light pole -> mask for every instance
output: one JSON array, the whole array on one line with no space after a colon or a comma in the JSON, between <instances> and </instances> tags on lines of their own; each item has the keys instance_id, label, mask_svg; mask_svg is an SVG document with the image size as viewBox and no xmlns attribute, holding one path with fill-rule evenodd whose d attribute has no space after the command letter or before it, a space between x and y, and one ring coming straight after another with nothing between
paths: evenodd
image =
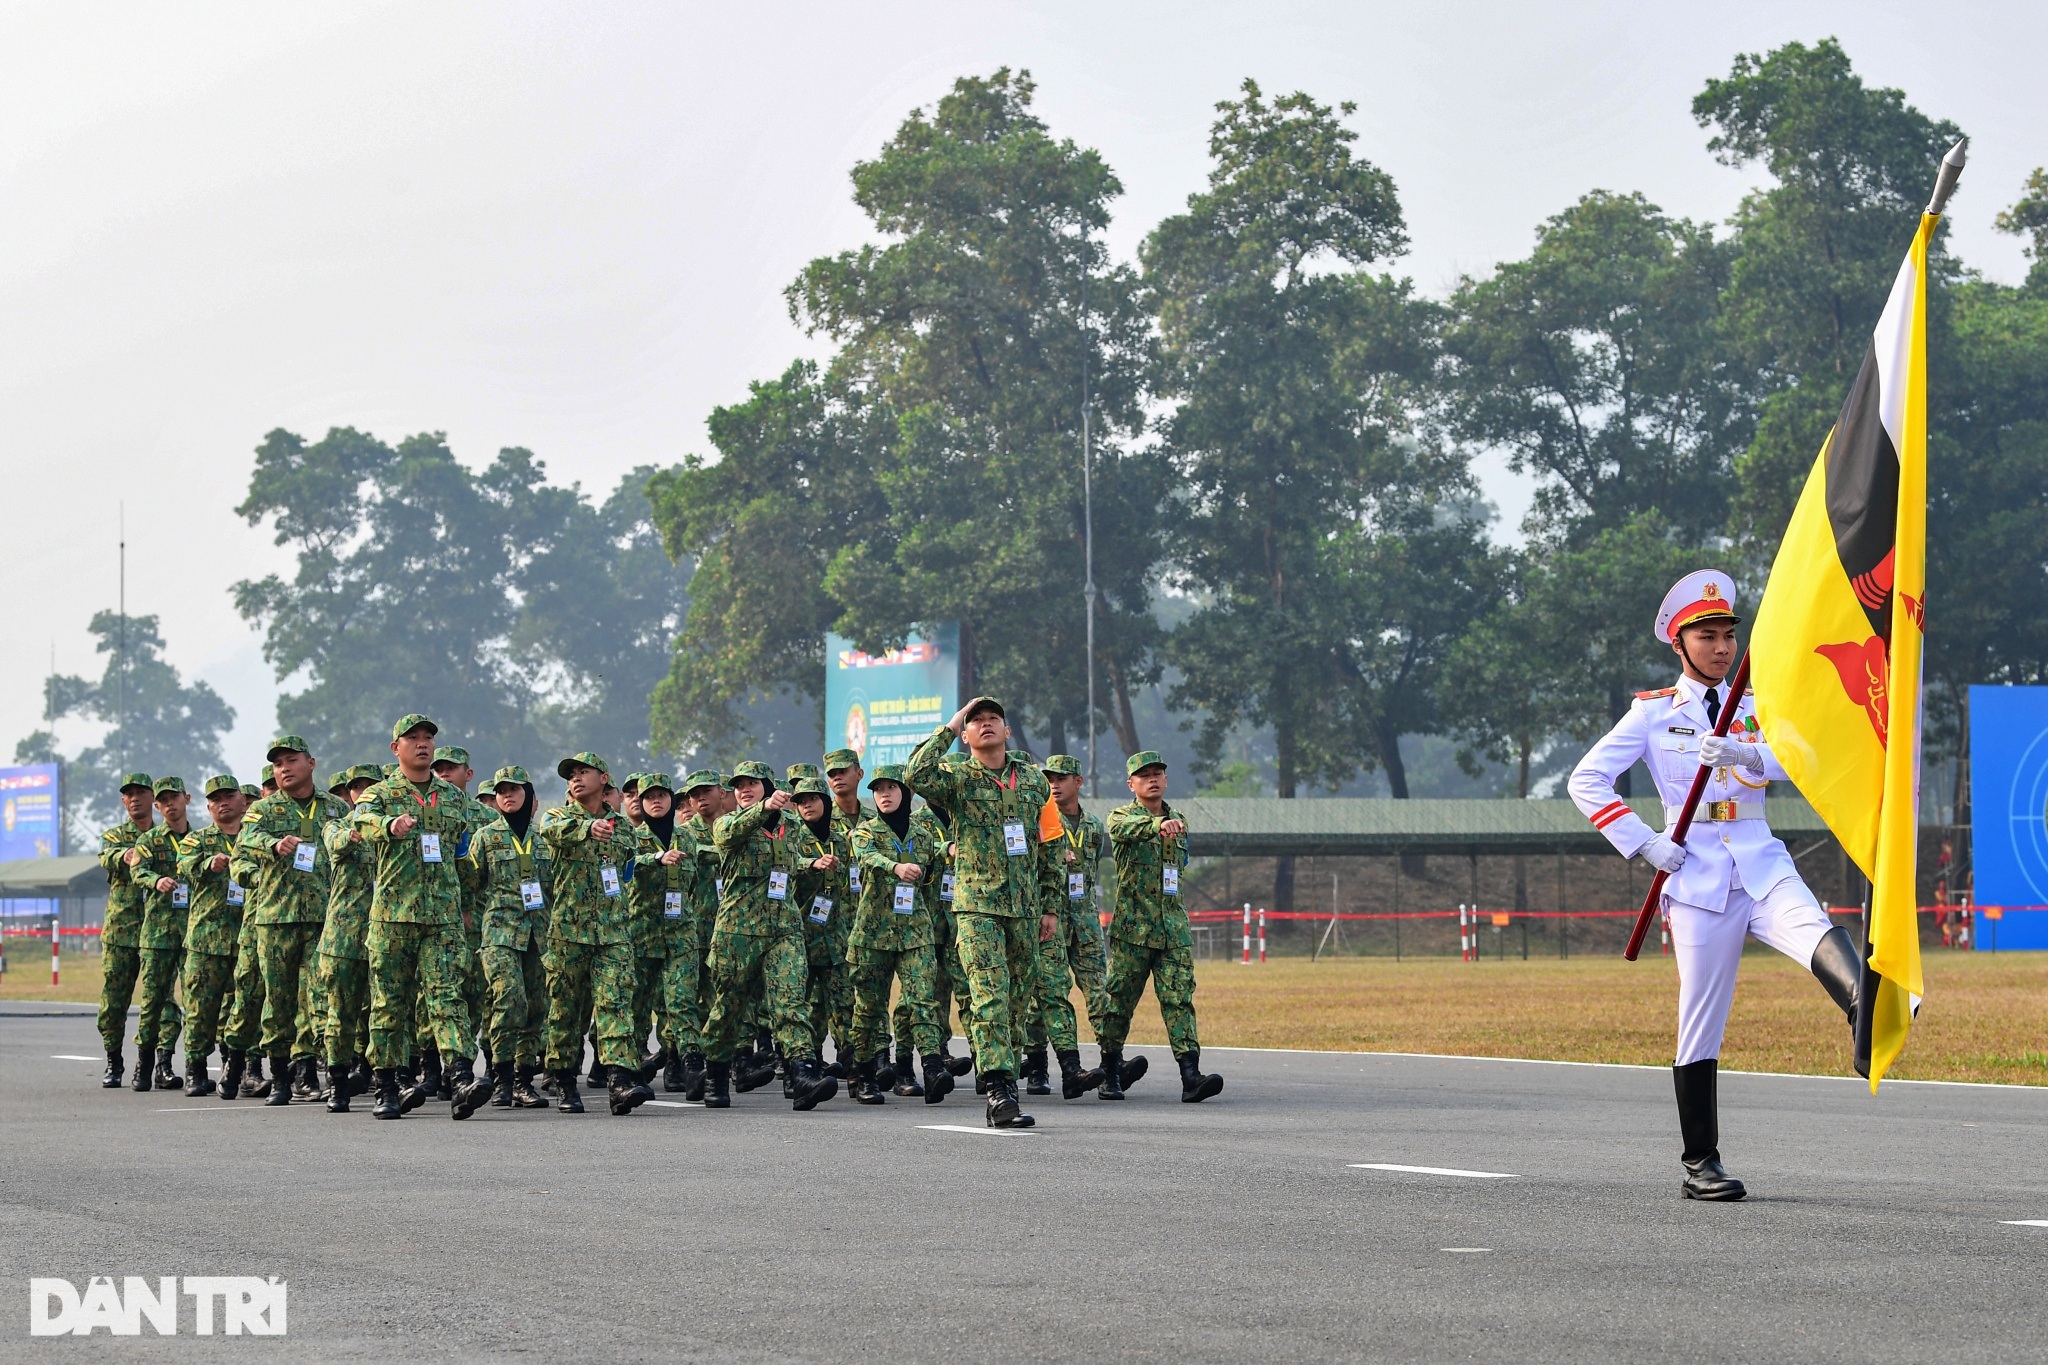
<instances>
[{"instance_id":1,"label":"light pole","mask_svg":"<svg viewBox=\"0 0 2048 1365\"><path fill-rule=\"evenodd\" d=\"M1084 500L1084 599L1086 614L1087 722L1088 746L1088 790L1091 797L1097 796L1096 688L1095 647L1095 607L1097 588L1093 578L1091 428L1089 373L1090 339L1087 322L1088 240L1085 230L1082 235L1081 328L1081 401L1082 465Z\"/></svg>"}]
</instances>

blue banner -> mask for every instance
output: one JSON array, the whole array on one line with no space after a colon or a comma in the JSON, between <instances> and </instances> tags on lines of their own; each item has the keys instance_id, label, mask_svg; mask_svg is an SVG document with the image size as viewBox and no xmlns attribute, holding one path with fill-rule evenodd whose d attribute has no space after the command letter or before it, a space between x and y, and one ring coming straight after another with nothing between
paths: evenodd
<instances>
[{"instance_id":1,"label":"blue banner","mask_svg":"<svg viewBox=\"0 0 2048 1365\"><path fill-rule=\"evenodd\" d=\"M56 763L0 768L0 861L59 856L61 849L60 826L61 819L60 770Z\"/></svg>"},{"instance_id":2,"label":"blue banner","mask_svg":"<svg viewBox=\"0 0 2048 1365\"><path fill-rule=\"evenodd\" d=\"M1972 686L1969 690L1974 903L1991 907L2048 907L2048 687ZM2048 909L1999 914L1995 924L1982 908L1973 914L1973 940L1978 949L2048 949Z\"/></svg>"},{"instance_id":3,"label":"blue banner","mask_svg":"<svg viewBox=\"0 0 2048 1365\"><path fill-rule=\"evenodd\" d=\"M862 767L870 773L882 764L907 762L914 749L958 709L959 636L957 623L944 623L927 636L911 634L902 648L875 657L854 649L850 641L834 634L826 635L825 748L847 747L860 755Z\"/></svg>"}]
</instances>

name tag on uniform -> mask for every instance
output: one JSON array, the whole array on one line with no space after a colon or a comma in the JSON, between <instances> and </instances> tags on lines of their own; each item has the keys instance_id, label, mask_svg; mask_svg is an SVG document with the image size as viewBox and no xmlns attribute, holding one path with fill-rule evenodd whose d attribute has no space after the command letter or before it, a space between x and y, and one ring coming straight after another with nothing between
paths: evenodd
<instances>
[{"instance_id":1,"label":"name tag on uniform","mask_svg":"<svg viewBox=\"0 0 2048 1365\"><path fill-rule=\"evenodd\" d=\"M608 865L601 865L600 874L604 894L609 897L617 897L620 893L620 879L618 871L615 867Z\"/></svg>"},{"instance_id":2,"label":"name tag on uniform","mask_svg":"<svg viewBox=\"0 0 2048 1365\"><path fill-rule=\"evenodd\" d=\"M310 871L314 869L317 850L313 844L302 840L295 848L293 856L293 866L297 871Z\"/></svg>"},{"instance_id":3,"label":"name tag on uniform","mask_svg":"<svg viewBox=\"0 0 2048 1365\"><path fill-rule=\"evenodd\" d=\"M828 922L833 902L822 895L814 898L808 917L811 923L823 925Z\"/></svg>"},{"instance_id":4,"label":"name tag on uniform","mask_svg":"<svg viewBox=\"0 0 2048 1365\"><path fill-rule=\"evenodd\" d=\"M437 833L422 833L420 840L420 855L422 862L436 864L443 862L440 837Z\"/></svg>"},{"instance_id":5,"label":"name tag on uniform","mask_svg":"<svg viewBox=\"0 0 2048 1365\"><path fill-rule=\"evenodd\" d=\"M175 908L186 908L189 904L189 888L185 882L181 881L175 883L171 893L171 905Z\"/></svg>"},{"instance_id":6,"label":"name tag on uniform","mask_svg":"<svg viewBox=\"0 0 2048 1365\"><path fill-rule=\"evenodd\" d=\"M1082 900L1085 896L1085 874L1076 872L1068 874L1068 895L1071 900Z\"/></svg>"},{"instance_id":7,"label":"name tag on uniform","mask_svg":"<svg viewBox=\"0 0 2048 1365\"><path fill-rule=\"evenodd\" d=\"M1027 851L1024 826L1021 822L1011 821L1004 824L1004 837L1006 854L1013 857L1024 855Z\"/></svg>"},{"instance_id":8,"label":"name tag on uniform","mask_svg":"<svg viewBox=\"0 0 2048 1365\"><path fill-rule=\"evenodd\" d=\"M669 918L681 918L683 911L683 898L681 893L676 891L664 892L664 917Z\"/></svg>"},{"instance_id":9,"label":"name tag on uniform","mask_svg":"<svg viewBox=\"0 0 2048 1365\"><path fill-rule=\"evenodd\" d=\"M1178 867L1168 866L1163 869L1163 894L1174 895L1179 894L1178 881Z\"/></svg>"},{"instance_id":10,"label":"name tag on uniform","mask_svg":"<svg viewBox=\"0 0 2048 1365\"><path fill-rule=\"evenodd\" d=\"M231 907L239 907L245 905L245 892L242 886L231 879L227 885L226 904Z\"/></svg>"},{"instance_id":11,"label":"name tag on uniform","mask_svg":"<svg viewBox=\"0 0 2048 1365\"><path fill-rule=\"evenodd\" d=\"M787 898L788 873L781 869L770 870L768 878L768 896L770 900L781 901Z\"/></svg>"},{"instance_id":12,"label":"name tag on uniform","mask_svg":"<svg viewBox=\"0 0 2048 1365\"><path fill-rule=\"evenodd\" d=\"M849 891L857 895L862 889L862 875L860 865L851 863L848 868Z\"/></svg>"},{"instance_id":13,"label":"name tag on uniform","mask_svg":"<svg viewBox=\"0 0 2048 1365\"><path fill-rule=\"evenodd\" d=\"M908 883L898 882L894 888L892 910L898 914L908 914L914 911L914 886Z\"/></svg>"},{"instance_id":14,"label":"name tag on uniform","mask_svg":"<svg viewBox=\"0 0 2048 1365\"><path fill-rule=\"evenodd\" d=\"M954 899L954 878L951 872L942 874L940 886L940 900L949 902Z\"/></svg>"},{"instance_id":15,"label":"name tag on uniform","mask_svg":"<svg viewBox=\"0 0 2048 1365\"><path fill-rule=\"evenodd\" d=\"M722 878L714 878L715 893L722 898L724 882Z\"/></svg>"},{"instance_id":16,"label":"name tag on uniform","mask_svg":"<svg viewBox=\"0 0 2048 1365\"><path fill-rule=\"evenodd\" d=\"M541 884L537 881L525 881L519 884L523 907L527 909L538 909L543 907L544 902Z\"/></svg>"}]
</instances>

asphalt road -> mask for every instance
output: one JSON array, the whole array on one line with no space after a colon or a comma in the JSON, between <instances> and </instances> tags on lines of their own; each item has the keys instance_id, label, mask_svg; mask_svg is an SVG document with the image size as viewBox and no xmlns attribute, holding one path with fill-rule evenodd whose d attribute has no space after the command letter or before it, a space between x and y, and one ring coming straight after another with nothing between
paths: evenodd
<instances>
[{"instance_id":1,"label":"asphalt road","mask_svg":"<svg viewBox=\"0 0 2048 1365\"><path fill-rule=\"evenodd\" d=\"M279 1274L291 1290L288 1340L31 1339L20 1309L0 1321L0 1358L260 1352L263 1358L966 1359L1802 1360L2048 1358L2048 1230L2005 1221L2048 1218L2048 1090L1901 1083L1876 1099L1849 1080L1724 1075L1723 1152L1753 1196L1730 1206L1681 1201L1671 1081L1663 1070L1382 1055L1210 1051L1228 1088L1203 1106L1182 1106L1163 1048L1128 1103L1034 1101L1041 1127L1026 1135L987 1134L972 1095L862 1109L841 1098L802 1116L764 1089L723 1111L649 1106L630 1117L487 1110L458 1126L434 1103L393 1124L302 1107L98 1089L95 1031L85 1013L0 1018L0 1258L19 1306L30 1276ZM1495 1173L1511 1179L1359 1168L1362 1162Z\"/></svg>"}]
</instances>

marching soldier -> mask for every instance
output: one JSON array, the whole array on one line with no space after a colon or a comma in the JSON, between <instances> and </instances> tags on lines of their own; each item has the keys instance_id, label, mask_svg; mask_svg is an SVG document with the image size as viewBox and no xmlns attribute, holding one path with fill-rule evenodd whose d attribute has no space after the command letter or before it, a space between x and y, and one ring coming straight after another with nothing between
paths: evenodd
<instances>
[{"instance_id":1,"label":"marching soldier","mask_svg":"<svg viewBox=\"0 0 2048 1365\"><path fill-rule=\"evenodd\" d=\"M1041 856L1047 860L1046 904L1054 924L1051 934L1040 938L1040 1004L1028 1030L1031 1093L1050 1093L1046 1072L1046 1048L1049 1041L1061 1071L1063 1098L1074 1099L1101 1085L1101 1069L1081 1070L1076 1021L1070 998L1070 981L1082 989L1098 1051L1101 1047L1105 965L1099 921L1095 909L1095 869L1108 838L1103 825L1080 807L1081 766L1074 756L1056 753L1042 767L1053 795L1041 818L1050 837L1041 843ZM1132 1081L1127 1064L1124 1083Z\"/></svg>"},{"instance_id":2,"label":"marching soldier","mask_svg":"<svg viewBox=\"0 0 2048 1365\"><path fill-rule=\"evenodd\" d=\"M123 1050L127 1013L140 972L140 935L143 913L143 890L130 879L127 855L154 824L153 781L146 772L124 774L118 793L127 818L102 833L98 858L109 883L108 902L101 934L102 983L98 1025L108 1062L100 1084L112 1090L123 1085L125 1069ZM150 1072L154 1058L141 1058L139 1071Z\"/></svg>"},{"instance_id":3,"label":"marching soldier","mask_svg":"<svg viewBox=\"0 0 2048 1365\"><path fill-rule=\"evenodd\" d=\"M847 947L854 904L850 893L849 873L852 859L850 829L832 817L828 786L821 777L799 776L790 779L798 813L819 845L836 860L830 870L814 871L799 878L799 906L803 913L808 958L807 981L808 1012L819 1049L829 1033L835 1044L835 1061L824 1073L837 1078L848 1076L856 1059L850 1043L854 993L847 969ZM791 765L793 770L811 765Z\"/></svg>"},{"instance_id":4,"label":"marching soldier","mask_svg":"<svg viewBox=\"0 0 2048 1365\"><path fill-rule=\"evenodd\" d=\"M326 1002L324 1049L328 1068L327 1109L333 1113L348 1113L350 1095L368 1091L367 1059L359 1052L358 1037L366 1034L365 1022L370 996L367 933L376 880L376 855L352 820L334 820L322 833L333 874L327 915L318 944L318 982ZM329 791L352 807L382 776L373 764L348 768L331 783Z\"/></svg>"},{"instance_id":5,"label":"marching soldier","mask_svg":"<svg viewBox=\"0 0 2048 1365\"><path fill-rule=\"evenodd\" d=\"M936 892L936 871L943 857L943 835L934 823L914 822L903 767L889 763L878 768L868 784L877 811L854 828L850 841L853 861L862 869L862 887L848 940L847 963L856 998L849 1048L855 1064L848 1091L857 1102L874 1106L885 1102L880 1071L887 1065L887 1038L884 1032L892 982L901 984L901 998L911 1012L916 1045L923 1057L925 1080L920 1092L928 1105L940 1102L955 1084L939 1048L932 900Z\"/></svg>"},{"instance_id":6,"label":"marching soldier","mask_svg":"<svg viewBox=\"0 0 2048 1365\"><path fill-rule=\"evenodd\" d=\"M180 1082L170 1067L182 1022L182 1012L173 995L183 963L184 927L189 914L190 884L176 874L180 840L189 832L187 813L189 796L181 777L158 778L153 789L156 812L163 821L141 835L126 857L130 879L144 892L144 912L140 937L141 996L137 1043L143 1059L155 1058L154 1076L146 1077L139 1067L134 1089L177 1089Z\"/></svg>"},{"instance_id":7,"label":"marching soldier","mask_svg":"<svg viewBox=\"0 0 2048 1365\"><path fill-rule=\"evenodd\" d=\"M694 840L677 814L673 781L666 773L643 774L638 791L642 819L632 887L633 896L658 927L661 948L660 975L653 984L653 998L658 1002L665 1091L684 1092L702 1085L704 1063L699 985L698 886L702 866Z\"/></svg>"},{"instance_id":8,"label":"marching soldier","mask_svg":"<svg viewBox=\"0 0 2048 1365\"><path fill-rule=\"evenodd\" d=\"M181 988L187 1011L186 1095L197 1098L214 1092L214 1084L206 1075L206 1059L220 1036L220 1028L233 983L236 942L245 906L245 890L231 875L232 852L248 801L233 776L219 775L209 778L202 788L213 824L186 834L179 846L178 875L190 889L190 903L184 938L185 962Z\"/></svg>"},{"instance_id":9,"label":"marching soldier","mask_svg":"<svg viewBox=\"0 0 2048 1365\"><path fill-rule=\"evenodd\" d=\"M1106 830L1115 852L1118 882L1116 912L1110 927L1110 952L1101 1043L1104 1076L1098 1092L1101 1099L1122 1100L1125 1070L1121 1054L1132 1014L1149 977L1183 1081L1182 1102L1198 1103L1222 1091L1223 1078L1200 1072L1191 930L1179 883L1188 861L1186 821L1164 801L1168 769L1158 752L1145 750L1127 758L1128 785L1134 800L1110 813Z\"/></svg>"},{"instance_id":10,"label":"marching soldier","mask_svg":"<svg viewBox=\"0 0 2048 1365\"><path fill-rule=\"evenodd\" d=\"M1832 924L1802 880L1784 844L1771 833L1764 814L1766 784L1788 777L1757 730L1750 696L1728 697L1723 685L1737 649L1734 582L1724 573L1704 569L1685 576L1667 593L1653 626L1658 639L1671 648L1682 668L1675 686L1639 693L1629 711L1580 762L1568 783L1572 800L1625 858L1638 855L1669 876L1662 898L1680 978L1678 1043L1673 1072L1682 1139L1683 1196L1694 1200L1737 1200L1746 1188L1722 1167L1718 1145L1717 1068L1744 940L1750 936L1807 966L1853 1022L1862 961L1847 931ZM1694 776L1703 764L1712 769L1685 846L1654 830L1617 796L1615 781L1638 761L1647 762L1663 802L1667 830L1676 822ZM1738 708L1725 739L1712 734L1725 706Z\"/></svg>"},{"instance_id":11,"label":"marching soldier","mask_svg":"<svg viewBox=\"0 0 2048 1365\"><path fill-rule=\"evenodd\" d=\"M548 934L552 857L548 844L534 835L535 792L526 769L515 765L499 769L492 780L499 815L474 836L469 857L478 875L475 903L482 907L481 960L491 995L488 1032L493 1044L494 1107L543 1108L547 1102L533 1089L532 1078L544 1063L543 1034L548 998L542 951Z\"/></svg>"}]
</instances>

